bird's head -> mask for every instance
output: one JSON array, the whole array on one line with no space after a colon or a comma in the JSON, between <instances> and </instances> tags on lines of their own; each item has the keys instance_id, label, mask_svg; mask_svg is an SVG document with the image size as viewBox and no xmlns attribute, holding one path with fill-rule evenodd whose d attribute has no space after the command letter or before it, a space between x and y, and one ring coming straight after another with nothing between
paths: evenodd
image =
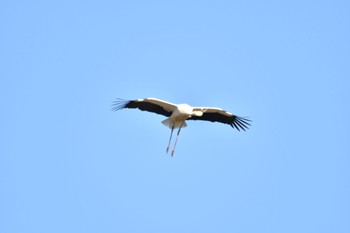
<instances>
[{"instance_id":1,"label":"bird's head","mask_svg":"<svg viewBox=\"0 0 350 233\"><path fill-rule=\"evenodd\" d=\"M194 116L198 116L198 117L202 116L205 111L201 110L194 110L193 113Z\"/></svg>"}]
</instances>

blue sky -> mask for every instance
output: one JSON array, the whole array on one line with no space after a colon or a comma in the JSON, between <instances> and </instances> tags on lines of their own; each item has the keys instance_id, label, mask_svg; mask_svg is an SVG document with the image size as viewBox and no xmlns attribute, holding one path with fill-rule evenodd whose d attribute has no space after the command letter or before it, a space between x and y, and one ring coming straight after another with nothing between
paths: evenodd
<instances>
[{"instance_id":1,"label":"blue sky","mask_svg":"<svg viewBox=\"0 0 350 233\"><path fill-rule=\"evenodd\" d=\"M51 1L3 1L0 5L0 97L1 101L0 162L0 233L25 232L292 232L350 232L350 169L349 123L350 31L349 1L323 1ZM249 116L253 125L247 132L237 132L227 125L193 121L181 132L175 156L171 158L165 151L170 131L160 123L165 117L135 110L110 111L114 98L135 99L153 97L176 103L186 103L196 106L216 106L241 116Z\"/></svg>"}]
</instances>

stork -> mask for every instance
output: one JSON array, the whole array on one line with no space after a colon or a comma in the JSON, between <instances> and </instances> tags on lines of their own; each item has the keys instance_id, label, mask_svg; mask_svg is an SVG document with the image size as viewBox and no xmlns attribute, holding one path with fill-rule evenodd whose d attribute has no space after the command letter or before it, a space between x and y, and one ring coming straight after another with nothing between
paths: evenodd
<instances>
[{"instance_id":1,"label":"stork","mask_svg":"<svg viewBox=\"0 0 350 233\"><path fill-rule=\"evenodd\" d=\"M248 126L250 126L250 120L246 118L240 117L231 113L227 112L220 108L212 107L193 107L187 104L175 104L165 101L154 98L143 98L145 99L129 100L117 99L113 102L112 106L112 110L115 111L127 108L133 109L134 108L166 116L167 118L161 122L171 129L171 133L166 151L168 153L174 129L178 129L177 135L171 155L173 157L175 150L176 146L181 129L187 126L186 120L202 120L227 124L239 131L248 129Z\"/></svg>"}]
</instances>

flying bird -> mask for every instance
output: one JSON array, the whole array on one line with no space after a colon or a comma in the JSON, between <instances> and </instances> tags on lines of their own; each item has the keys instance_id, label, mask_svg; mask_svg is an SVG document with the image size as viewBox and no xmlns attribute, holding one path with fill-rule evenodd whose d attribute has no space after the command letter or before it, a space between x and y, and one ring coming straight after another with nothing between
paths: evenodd
<instances>
[{"instance_id":1,"label":"flying bird","mask_svg":"<svg viewBox=\"0 0 350 233\"><path fill-rule=\"evenodd\" d=\"M171 155L174 156L175 149L181 129L187 126L186 120L202 120L227 124L239 131L248 129L248 126L250 126L249 119L237 116L231 113L227 112L222 109L213 107L193 107L187 104L175 104L165 101L154 98L143 98L145 99L129 100L118 99L112 103L112 110L115 111L127 108L133 109L134 108L166 116L168 118L162 121L163 124L171 129L170 137L166 151L168 153L174 129L178 129L177 135Z\"/></svg>"}]
</instances>

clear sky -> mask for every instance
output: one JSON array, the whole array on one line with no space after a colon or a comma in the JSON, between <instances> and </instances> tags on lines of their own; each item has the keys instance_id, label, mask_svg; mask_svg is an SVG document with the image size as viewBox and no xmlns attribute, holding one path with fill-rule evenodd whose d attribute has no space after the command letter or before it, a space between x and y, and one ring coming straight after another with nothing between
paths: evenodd
<instances>
[{"instance_id":1,"label":"clear sky","mask_svg":"<svg viewBox=\"0 0 350 233\"><path fill-rule=\"evenodd\" d=\"M287 1L20 1L4 1L0 2L0 120L0 233L122 232L192 232L230 232L307 233L350 232L350 123L350 80L350 2L345 0L313 1L297 0ZM111 103L116 98L135 99L153 97L176 103L219 107L238 115L250 117L253 123L247 132L239 132L224 124L193 121L181 132L174 158L165 152L171 130L162 125L163 116L136 110L111 111Z\"/></svg>"}]
</instances>

